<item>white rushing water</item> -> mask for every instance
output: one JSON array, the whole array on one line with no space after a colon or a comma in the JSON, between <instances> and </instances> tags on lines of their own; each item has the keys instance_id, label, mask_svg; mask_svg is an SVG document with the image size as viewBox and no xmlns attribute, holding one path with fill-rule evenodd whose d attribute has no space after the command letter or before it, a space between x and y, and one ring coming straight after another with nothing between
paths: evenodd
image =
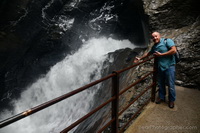
<instances>
[{"instance_id":1,"label":"white rushing water","mask_svg":"<svg viewBox=\"0 0 200 133\"><path fill-rule=\"evenodd\" d=\"M62 61L53 66L47 74L39 79L25 90L19 99L12 102L14 107L14 110L5 110L1 113L0 120L16 114L20 113L25 110L29 109L47 101L62 95L80 87L87 84L91 82L91 75L95 72L96 75L93 77L92 81L99 79L101 75L101 70L103 63L107 57L108 53L119 49L128 48L134 48L134 45L127 40L123 40L121 41L102 37L104 38L93 38L88 41L84 42L83 47L73 54L68 56ZM76 120L86 114L92 103L93 97L96 91L95 89L90 89L74 96L70 98L30 116L1 129L0 128L0 133L55 133L59 132L68 126Z\"/></svg>"}]
</instances>

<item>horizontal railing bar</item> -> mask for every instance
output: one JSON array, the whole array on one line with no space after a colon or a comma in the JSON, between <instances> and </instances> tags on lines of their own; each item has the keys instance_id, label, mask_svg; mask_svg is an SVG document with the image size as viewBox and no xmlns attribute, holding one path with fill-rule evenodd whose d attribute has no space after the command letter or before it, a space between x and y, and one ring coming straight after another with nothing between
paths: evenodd
<instances>
[{"instance_id":1,"label":"horizontal railing bar","mask_svg":"<svg viewBox=\"0 0 200 133\"><path fill-rule=\"evenodd\" d=\"M148 90L153 86L153 84L149 86L141 93L141 94L134 99L134 102L133 102L127 107L126 108L125 110L124 108L124 111L122 111L117 115L121 115L128 107L130 107L130 105L132 105L136 100ZM110 120L104 127L103 127L97 132L100 133L106 129L115 119Z\"/></svg>"},{"instance_id":2,"label":"horizontal railing bar","mask_svg":"<svg viewBox=\"0 0 200 133\"><path fill-rule=\"evenodd\" d=\"M79 124L86 119L99 110L99 109L96 108L96 109L92 111L86 115L84 116L80 119L75 122L60 132L62 133L66 133L67 132ZM131 66L126 69L121 70L119 71L115 71L117 72L112 74L114 74L123 72L136 66L138 66L138 65L143 63L156 57L152 57L148 59L136 64ZM112 120L104 126L105 128L111 124L114 120ZM152 73L153 72L149 73L146 77ZM106 104L103 106L99 108L101 108L105 106ZM103 127L102 131L104 129Z\"/></svg>"},{"instance_id":3,"label":"horizontal railing bar","mask_svg":"<svg viewBox=\"0 0 200 133\"><path fill-rule=\"evenodd\" d=\"M118 74L130 69L143 63L156 57L150 57L149 59L142 61L124 69L117 71L116 72L109 75L105 77L90 83L86 85L68 93L51 100L41 104L37 106L27 110L14 116L13 116L2 121L0 121L0 128L1 128L19 120L35 113L46 108L59 102L74 95L83 91L90 87L91 87L97 84L110 78L114 76L115 76L117 72ZM74 126L76 123L81 122L90 116L97 111L102 108L110 102L114 100L117 97L112 97L112 98L108 100L108 101L101 105L97 108L92 111L88 114L77 121L73 123L75 124L73 125L72 123L71 127ZM124 90L119 94L123 94L126 90ZM66 128L67 129L70 127ZM91 112L91 115L90 114ZM65 132L65 129L64 130Z\"/></svg>"},{"instance_id":4,"label":"horizontal railing bar","mask_svg":"<svg viewBox=\"0 0 200 133\"><path fill-rule=\"evenodd\" d=\"M12 123L21 119L27 116L23 115L23 113L19 113L21 114L16 114L18 115L13 116L10 118L8 118L0 122L0 128L1 128Z\"/></svg>"},{"instance_id":5,"label":"horizontal railing bar","mask_svg":"<svg viewBox=\"0 0 200 133\"><path fill-rule=\"evenodd\" d=\"M147 58L149 59L144 60L133 65L124 69L117 71L115 72L119 73L119 74L128 70L141 64L155 58L154 56L152 57Z\"/></svg>"},{"instance_id":6,"label":"horizontal railing bar","mask_svg":"<svg viewBox=\"0 0 200 133\"><path fill-rule=\"evenodd\" d=\"M141 112L141 111L144 107L146 105L150 102L151 98L149 98L141 107L133 116L133 118L132 116L130 120L129 118L129 121L120 129L119 133L123 133L125 128L126 127L127 127L132 120L137 116L137 114Z\"/></svg>"},{"instance_id":7,"label":"horizontal railing bar","mask_svg":"<svg viewBox=\"0 0 200 133\"><path fill-rule=\"evenodd\" d=\"M7 118L1 121L1 123L9 120L10 119L14 119L18 117L20 117L21 114L17 114L13 116L12 116L9 118Z\"/></svg>"},{"instance_id":8,"label":"horizontal railing bar","mask_svg":"<svg viewBox=\"0 0 200 133\"><path fill-rule=\"evenodd\" d=\"M61 96L44 103L30 109L16 115L14 116L16 117L11 116L13 117L7 118L7 119L0 122L0 128L1 128L10 124L21 119L33 114L41 110L50 106L63 100L80 92L83 91L88 88L97 84L114 76L116 74L114 73L112 74L111 74L99 80L97 80L89 84L79 88L75 90Z\"/></svg>"},{"instance_id":9,"label":"horizontal railing bar","mask_svg":"<svg viewBox=\"0 0 200 133\"><path fill-rule=\"evenodd\" d=\"M115 121L115 118L114 118L111 120L104 126L98 131L98 133L102 133L108 126L110 126L113 121Z\"/></svg>"},{"instance_id":10,"label":"horizontal railing bar","mask_svg":"<svg viewBox=\"0 0 200 133\"><path fill-rule=\"evenodd\" d=\"M126 108L122 110L118 115L120 115L129 107L131 106L129 105L131 105L142 95L154 85L153 83L145 89L142 93L139 93L141 94L137 96L134 100L134 102L132 102L129 104L128 105L128 106L124 107ZM113 121L115 120L113 119L111 120L103 127L97 132L100 133L106 129L112 122Z\"/></svg>"},{"instance_id":11,"label":"horizontal railing bar","mask_svg":"<svg viewBox=\"0 0 200 133\"><path fill-rule=\"evenodd\" d=\"M153 82L152 84L144 89L145 90L141 92L143 93L141 93L131 102L121 111L119 112L119 116L120 115L128 108L137 100L139 99L137 98L139 98L147 91L155 84Z\"/></svg>"},{"instance_id":12,"label":"horizontal railing bar","mask_svg":"<svg viewBox=\"0 0 200 133\"><path fill-rule=\"evenodd\" d=\"M112 97L108 100L93 110L78 120L66 128L61 131L61 133L66 133L67 132L79 124L86 119L92 115L96 112L98 111L112 101L117 97L114 97L116 96Z\"/></svg>"},{"instance_id":13,"label":"horizontal railing bar","mask_svg":"<svg viewBox=\"0 0 200 133\"><path fill-rule=\"evenodd\" d=\"M135 82L131 85L124 89L118 94L121 95L128 90L134 86L139 83L147 77L153 73L153 71L151 71L151 72L147 74Z\"/></svg>"}]
</instances>

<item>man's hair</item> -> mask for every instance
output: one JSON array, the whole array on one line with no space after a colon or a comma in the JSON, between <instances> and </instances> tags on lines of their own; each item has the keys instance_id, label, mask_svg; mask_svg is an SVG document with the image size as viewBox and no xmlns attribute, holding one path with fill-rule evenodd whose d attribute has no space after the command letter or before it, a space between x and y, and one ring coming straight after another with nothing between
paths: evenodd
<instances>
[{"instance_id":1,"label":"man's hair","mask_svg":"<svg viewBox=\"0 0 200 133\"><path fill-rule=\"evenodd\" d=\"M160 35L160 33L156 31L155 31L153 32L152 33L152 34L155 33Z\"/></svg>"}]
</instances>

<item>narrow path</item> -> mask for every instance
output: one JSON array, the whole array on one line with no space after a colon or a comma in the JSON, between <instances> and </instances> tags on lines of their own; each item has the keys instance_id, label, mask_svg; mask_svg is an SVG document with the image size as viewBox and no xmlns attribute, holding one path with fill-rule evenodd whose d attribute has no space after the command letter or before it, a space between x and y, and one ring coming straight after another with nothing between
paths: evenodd
<instances>
[{"instance_id":1,"label":"narrow path","mask_svg":"<svg viewBox=\"0 0 200 133\"><path fill-rule=\"evenodd\" d=\"M126 133L200 133L200 91L196 89L191 89L178 86L176 86L177 94L177 99L175 103L175 107L172 109L169 108L167 102L165 103L157 104L153 103L149 103L141 114L125 132Z\"/></svg>"}]
</instances>

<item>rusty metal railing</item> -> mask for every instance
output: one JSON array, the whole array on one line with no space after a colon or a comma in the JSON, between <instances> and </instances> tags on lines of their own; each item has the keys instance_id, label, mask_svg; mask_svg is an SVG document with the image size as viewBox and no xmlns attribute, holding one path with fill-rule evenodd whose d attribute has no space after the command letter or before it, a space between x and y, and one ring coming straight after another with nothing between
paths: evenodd
<instances>
[{"instance_id":1,"label":"rusty metal railing","mask_svg":"<svg viewBox=\"0 0 200 133\"><path fill-rule=\"evenodd\" d=\"M72 129L92 115L110 103L112 104L112 109L111 113L112 113L111 117L112 117L110 121L106 123L105 124L98 132L99 133L103 131L110 126L111 126L111 131L112 133L116 133L123 132L124 130L129 124L137 115L137 114L141 112L142 108L151 100L153 102L155 101L156 85L156 67L155 63L156 61L154 60L154 67L153 71L150 72L126 88L120 91L119 90L119 75L124 72L133 68L141 64L156 58L154 57L150 57L150 58L135 64L122 70L116 71L115 71L111 74L101 79L95 81L77 89L73 91L56 98L37 106L11 117L0 122L0 128L4 127L8 125L26 117L44 109L61 101L70 97L87 89L91 87L104 81L112 78L112 97L102 104L97 107L81 118L73 123L69 126L61 131L61 133L66 133ZM150 75L152 75L153 73L153 79L152 84L145 89L131 102L126 106L119 113L119 96L134 86L142 81ZM118 127L119 123L118 119L119 115L120 115L127 109L139 98L147 91L150 89L151 87L151 96L147 101L133 116L119 131Z\"/></svg>"}]
</instances>

